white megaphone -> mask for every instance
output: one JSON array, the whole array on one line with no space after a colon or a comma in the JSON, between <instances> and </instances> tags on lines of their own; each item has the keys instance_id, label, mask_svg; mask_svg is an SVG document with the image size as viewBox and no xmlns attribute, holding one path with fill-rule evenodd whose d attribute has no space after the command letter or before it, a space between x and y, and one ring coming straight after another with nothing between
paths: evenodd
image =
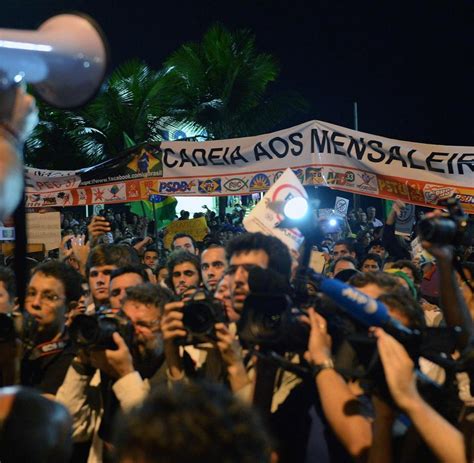
<instances>
[{"instance_id":1,"label":"white megaphone","mask_svg":"<svg viewBox=\"0 0 474 463\"><path fill-rule=\"evenodd\" d=\"M84 15L76 14L63 14L53 17L44 22L37 31L26 30L0 29L0 88L7 88L24 80L32 84L41 98L51 105L60 108L73 108L83 105L93 98L100 87L106 71L108 59L108 49L104 35L98 25L91 19Z\"/></svg>"}]
</instances>

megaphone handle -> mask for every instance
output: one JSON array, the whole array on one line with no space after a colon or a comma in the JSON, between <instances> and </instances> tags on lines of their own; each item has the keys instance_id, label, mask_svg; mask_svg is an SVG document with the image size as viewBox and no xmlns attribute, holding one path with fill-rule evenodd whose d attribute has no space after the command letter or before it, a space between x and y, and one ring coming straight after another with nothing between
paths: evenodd
<instances>
[{"instance_id":1,"label":"megaphone handle","mask_svg":"<svg viewBox=\"0 0 474 463\"><path fill-rule=\"evenodd\" d=\"M0 126L12 136L21 147L26 139L30 134L38 122L38 113L34 98L30 95L26 93L21 84L14 84L9 87L0 90Z\"/></svg>"},{"instance_id":2,"label":"megaphone handle","mask_svg":"<svg viewBox=\"0 0 474 463\"><path fill-rule=\"evenodd\" d=\"M12 118L18 91L20 90L18 84L10 82L7 85L3 84L0 87L0 123L5 124L10 124Z\"/></svg>"}]
</instances>

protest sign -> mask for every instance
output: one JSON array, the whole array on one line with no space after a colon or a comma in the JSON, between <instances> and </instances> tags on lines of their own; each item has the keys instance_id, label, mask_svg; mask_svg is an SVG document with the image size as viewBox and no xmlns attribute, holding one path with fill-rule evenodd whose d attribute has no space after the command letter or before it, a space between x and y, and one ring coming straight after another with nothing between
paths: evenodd
<instances>
[{"instance_id":1,"label":"protest sign","mask_svg":"<svg viewBox=\"0 0 474 463\"><path fill-rule=\"evenodd\" d=\"M405 206L401 208L401 211L399 215L397 215L395 226L395 234L402 236L410 236L412 232L413 227L415 220L415 206L410 204L405 204Z\"/></svg>"},{"instance_id":2,"label":"protest sign","mask_svg":"<svg viewBox=\"0 0 474 463\"><path fill-rule=\"evenodd\" d=\"M347 216L347 212L349 207L349 199L337 196L335 202L334 210L334 214L343 217Z\"/></svg>"},{"instance_id":3,"label":"protest sign","mask_svg":"<svg viewBox=\"0 0 474 463\"><path fill-rule=\"evenodd\" d=\"M59 248L61 243L60 212L48 212L46 213L30 213L26 214L27 228L27 239L29 244L44 244L46 251Z\"/></svg>"},{"instance_id":4,"label":"protest sign","mask_svg":"<svg viewBox=\"0 0 474 463\"><path fill-rule=\"evenodd\" d=\"M174 236L178 233L185 233L190 235L197 241L202 241L209 232L209 231L205 217L199 217L199 218L187 220L179 220L175 221L168 225L165 229L165 234L163 242L166 249L170 249Z\"/></svg>"},{"instance_id":5,"label":"protest sign","mask_svg":"<svg viewBox=\"0 0 474 463\"><path fill-rule=\"evenodd\" d=\"M276 228L279 223L283 220L282 209L285 203L289 200L295 197L303 197L307 199L307 195L305 190L301 183L291 169L287 169L273 186L268 191L263 198L243 221L244 226L248 232L261 232L267 235L271 235L275 236L285 243L291 250L297 251L303 240L303 237L299 231L295 229L284 229Z\"/></svg>"}]
</instances>

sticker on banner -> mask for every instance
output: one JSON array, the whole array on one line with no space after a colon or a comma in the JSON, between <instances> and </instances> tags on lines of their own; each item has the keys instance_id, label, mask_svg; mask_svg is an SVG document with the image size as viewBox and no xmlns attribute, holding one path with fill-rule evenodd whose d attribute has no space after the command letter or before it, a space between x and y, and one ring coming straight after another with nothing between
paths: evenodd
<instances>
[{"instance_id":1,"label":"sticker on banner","mask_svg":"<svg viewBox=\"0 0 474 463\"><path fill-rule=\"evenodd\" d=\"M270 186L270 181L268 176L262 173L259 173L252 178L250 182L250 190L253 191L267 190Z\"/></svg>"},{"instance_id":2,"label":"sticker on banner","mask_svg":"<svg viewBox=\"0 0 474 463\"><path fill-rule=\"evenodd\" d=\"M379 176L378 181L379 191L383 194L387 194L398 199L409 200L409 191L408 186L398 181L392 180L385 177Z\"/></svg>"},{"instance_id":3,"label":"sticker on banner","mask_svg":"<svg viewBox=\"0 0 474 463\"><path fill-rule=\"evenodd\" d=\"M324 183L324 178L322 172L322 168L318 168L310 167L305 169L305 183L311 185L319 185Z\"/></svg>"},{"instance_id":4,"label":"sticker on banner","mask_svg":"<svg viewBox=\"0 0 474 463\"><path fill-rule=\"evenodd\" d=\"M233 192L237 192L243 190L243 189L248 187L248 179L247 181L243 179L239 178L232 178L228 180L223 185L226 190Z\"/></svg>"},{"instance_id":5,"label":"sticker on banner","mask_svg":"<svg viewBox=\"0 0 474 463\"><path fill-rule=\"evenodd\" d=\"M372 174L366 173L368 172L365 172L361 173L357 173L358 176L362 182L356 186L360 190L366 191L377 192L378 190L376 176Z\"/></svg>"},{"instance_id":6,"label":"sticker on banner","mask_svg":"<svg viewBox=\"0 0 474 463\"><path fill-rule=\"evenodd\" d=\"M348 186L353 186L355 181L355 174L351 171L342 171L329 170L327 177L327 182L329 185Z\"/></svg>"},{"instance_id":7,"label":"sticker on banner","mask_svg":"<svg viewBox=\"0 0 474 463\"><path fill-rule=\"evenodd\" d=\"M221 179L217 178L211 178L213 179L199 180L198 189L199 193L206 193L208 194L216 192L221 192Z\"/></svg>"},{"instance_id":8,"label":"sticker on banner","mask_svg":"<svg viewBox=\"0 0 474 463\"><path fill-rule=\"evenodd\" d=\"M164 182L160 182L160 188L159 193L180 193L193 192L196 187L196 180L189 181L191 182L185 181L178 181Z\"/></svg>"},{"instance_id":9,"label":"sticker on banner","mask_svg":"<svg viewBox=\"0 0 474 463\"><path fill-rule=\"evenodd\" d=\"M426 202L432 204L438 204L439 201L445 199L452 197L457 191L453 188L449 187L445 187L438 185L427 184L424 188L424 194Z\"/></svg>"},{"instance_id":10,"label":"sticker on banner","mask_svg":"<svg viewBox=\"0 0 474 463\"><path fill-rule=\"evenodd\" d=\"M470 195L462 194L456 194L456 199L458 199L461 203L470 204L474 204L474 196Z\"/></svg>"}]
</instances>

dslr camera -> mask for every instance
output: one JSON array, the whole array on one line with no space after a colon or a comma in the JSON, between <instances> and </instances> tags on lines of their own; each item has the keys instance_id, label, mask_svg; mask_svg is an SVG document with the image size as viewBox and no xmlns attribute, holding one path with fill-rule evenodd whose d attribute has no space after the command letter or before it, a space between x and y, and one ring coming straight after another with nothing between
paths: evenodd
<instances>
[{"instance_id":1,"label":"dslr camera","mask_svg":"<svg viewBox=\"0 0 474 463\"><path fill-rule=\"evenodd\" d=\"M0 343L5 343L12 342L16 339L20 339L25 345L34 345L37 332L37 321L26 312L22 313L20 312L6 313L0 313Z\"/></svg>"},{"instance_id":2,"label":"dslr camera","mask_svg":"<svg viewBox=\"0 0 474 463\"><path fill-rule=\"evenodd\" d=\"M203 290L198 290L192 296L190 300L186 301L182 310L183 314L183 325L187 332L186 337L179 340L179 343L183 345L194 345L216 340L214 325L217 323L226 323L228 320L223 305L209 293Z\"/></svg>"},{"instance_id":3,"label":"dslr camera","mask_svg":"<svg viewBox=\"0 0 474 463\"><path fill-rule=\"evenodd\" d=\"M101 308L96 315L90 315L78 314L73 320L69 329L69 333L73 344L78 347L87 350L118 350L113 338L113 333L118 332L126 342L127 346L132 347L134 339L134 327L130 320L120 311L111 309Z\"/></svg>"},{"instance_id":4,"label":"dslr camera","mask_svg":"<svg viewBox=\"0 0 474 463\"><path fill-rule=\"evenodd\" d=\"M447 212L439 216L428 218L423 218L418 225L418 233L422 239L438 245L471 246L473 245L474 222L463 210L458 199L452 197L439 203L441 205L447 208Z\"/></svg>"},{"instance_id":5,"label":"dslr camera","mask_svg":"<svg viewBox=\"0 0 474 463\"><path fill-rule=\"evenodd\" d=\"M272 269L263 269L257 266L249 271L249 278L250 292L246 299L238 326L239 337L243 344L251 347L257 345L264 350L276 352L281 355L286 352L303 353L307 348L310 328L299 319L304 313L302 301L298 301L299 297L291 298L296 294L282 276Z\"/></svg>"}]
</instances>

